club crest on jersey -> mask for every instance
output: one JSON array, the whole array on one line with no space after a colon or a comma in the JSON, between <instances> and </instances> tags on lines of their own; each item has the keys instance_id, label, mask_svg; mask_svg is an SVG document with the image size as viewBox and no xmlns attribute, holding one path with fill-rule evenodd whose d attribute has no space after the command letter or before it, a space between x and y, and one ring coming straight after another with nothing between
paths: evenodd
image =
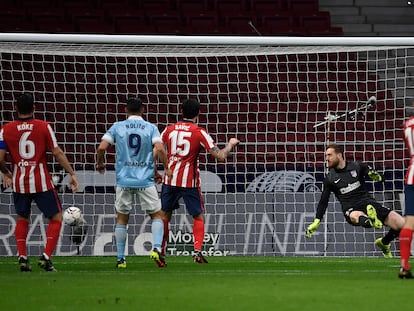
<instances>
[{"instance_id":1,"label":"club crest on jersey","mask_svg":"<svg viewBox=\"0 0 414 311\"><path fill-rule=\"evenodd\" d=\"M358 175L356 170L352 170L350 173L353 178L357 177L357 175Z\"/></svg>"}]
</instances>

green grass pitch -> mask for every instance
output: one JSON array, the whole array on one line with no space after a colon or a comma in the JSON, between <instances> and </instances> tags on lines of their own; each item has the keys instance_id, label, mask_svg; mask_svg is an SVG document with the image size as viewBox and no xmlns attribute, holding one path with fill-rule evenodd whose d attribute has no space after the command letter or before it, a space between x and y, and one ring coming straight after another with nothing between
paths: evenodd
<instances>
[{"instance_id":1,"label":"green grass pitch","mask_svg":"<svg viewBox=\"0 0 414 311\"><path fill-rule=\"evenodd\" d=\"M285 310L300 311L304 310L323 311L361 310L365 311L396 310L411 310L414 306L414 280L401 280L397 277L399 265L398 259L368 258L244 257L210 257L207 265L194 264L191 257L169 257L167 269L160 269L148 257L130 256L127 259L128 267L124 270L116 270L114 257L54 257L53 261L58 273L47 273L37 268L37 258L31 257L32 273L23 273L19 271L16 258L0 257L0 310L8 311L55 310L189 310Z\"/></svg>"}]
</instances>

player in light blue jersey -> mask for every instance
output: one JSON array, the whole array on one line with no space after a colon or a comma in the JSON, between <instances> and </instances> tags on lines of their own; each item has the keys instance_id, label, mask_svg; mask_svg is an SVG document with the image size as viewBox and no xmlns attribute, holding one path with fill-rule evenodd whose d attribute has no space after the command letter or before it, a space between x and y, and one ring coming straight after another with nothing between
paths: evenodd
<instances>
[{"instance_id":1,"label":"player in light blue jersey","mask_svg":"<svg viewBox=\"0 0 414 311\"><path fill-rule=\"evenodd\" d=\"M128 118L123 121L115 122L103 136L97 151L96 169L103 174L105 170L105 152L111 145L115 145L116 151L116 197L115 206L117 213L117 223L115 227L115 235L117 250L117 268L126 268L125 250L127 237L127 226L130 214L133 207L134 197L138 198L141 204L141 208L149 214L152 220L153 250L150 256L159 267L166 267L165 259L161 254L161 246L164 228L162 219L161 204L155 185L154 175L158 174L156 169L155 160L159 159L163 164L166 175L171 177L172 173L168 168L167 155L162 142L158 128L153 124L143 119L144 105L138 97L128 98L125 110Z\"/></svg>"}]
</instances>

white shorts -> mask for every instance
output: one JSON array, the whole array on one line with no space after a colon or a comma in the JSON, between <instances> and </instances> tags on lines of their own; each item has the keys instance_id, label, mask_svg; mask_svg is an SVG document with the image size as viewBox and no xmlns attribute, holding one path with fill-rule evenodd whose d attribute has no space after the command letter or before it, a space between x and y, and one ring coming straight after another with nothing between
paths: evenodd
<instances>
[{"instance_id":1,"label":"white shorts","mask_svg":"<svg viewBox=\"0 0 414 311\"><path fill-rule=\"evenodd\" d=\"M126 188L116 187L116 193L115 208L118 213L129 215L133 207L135 195L139 200L141 207L141 209L149 214L157 213L161 208L161 201L158 195L157 189L154 185L153 187L143 188L138 189L132 188Z\"/></svg>"}]
</instances>

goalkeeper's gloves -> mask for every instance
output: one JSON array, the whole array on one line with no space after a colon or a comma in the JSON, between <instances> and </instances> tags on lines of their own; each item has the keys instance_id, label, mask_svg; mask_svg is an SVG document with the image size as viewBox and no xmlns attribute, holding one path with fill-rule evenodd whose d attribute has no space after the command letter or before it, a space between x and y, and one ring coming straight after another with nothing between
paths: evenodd
<instances>
[{"instance_id":1,"label":"goalkeeper's gloves","mask_svg":"<svg viewBox=\"0 0 414 311\"><path fill-rule=\"evenodd\" d=\"M372 180L376 182L382 182L383 180L383 176L374 170L370 170L369 172L368 170L368 175L370 178Z\"/></svg>"},{"instance_id":2,"label":"goalkeeper's gloves","mask_svg":"<svg viewBox=\"0 0 414 311\"><path fill-rule=\"evenodd\" d=\"M320 219L316 218L315 219L312 224L310 224L307 228L306 233L306 237L309 238L311 237L313 233L317 230L320 224Z\"/></svg>"}]
</instances>

